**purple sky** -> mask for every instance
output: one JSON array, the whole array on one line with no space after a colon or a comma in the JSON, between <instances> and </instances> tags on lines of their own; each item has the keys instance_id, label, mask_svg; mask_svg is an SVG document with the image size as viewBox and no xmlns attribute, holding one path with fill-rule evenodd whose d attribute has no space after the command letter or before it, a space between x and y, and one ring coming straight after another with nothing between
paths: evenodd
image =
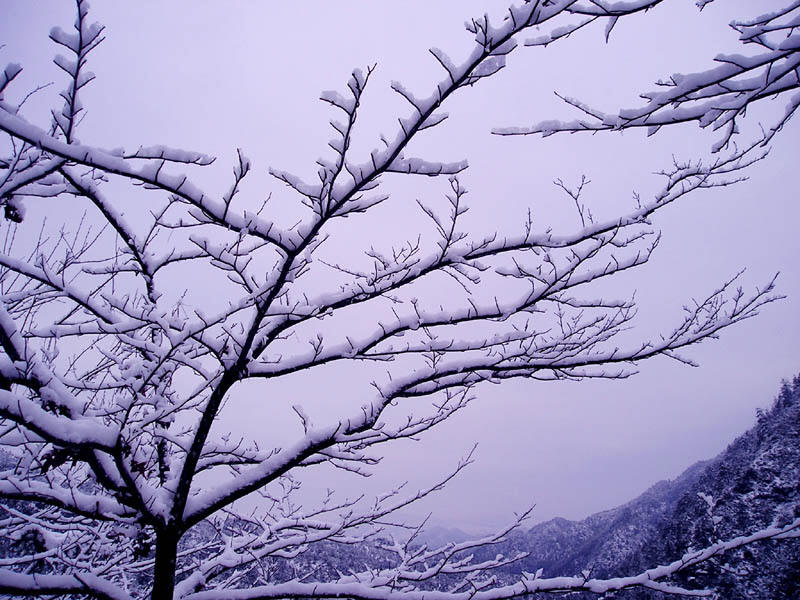
<instances>
[{"instance_id":1,"label":"purple sky","mask_svg":"<svg viewBox=\"0 0 800 600\"><path fill-rule=\"evenodd\" d=\"M800 244L796 176L800 155L797 118L776 139L771 156L751 170L749 182L693 195L662 213L655 223L663 232L662 244L650 264L595 292L624 297L636 289L642 337L669 329L690 297L704 295L744 267L746 287L762 284L780 270L779 291L790 297L690 353L702 366L695 370L665 359L643 364L639 376L622 382L543 383L520 382L484 387L473 406L415 443L402 443L387 452L384 464L367 483L337 474L309 480L310 488L378 491L407 479L412 488L431 483L479 441L477 461L443 492L417 511L434 510L434 521L473 529L504 522L512 512L536 503L535 519L579 518L626 501L660 479L674 477L696 460L712 457L753 423L755 407L768 405L782 379L800 371ZM352 68L379 64L364 103L360 147L371 148L378 134L393 132L396 117L407 109L387 87L395 79L424 96L441 74L427 49L437 45L459 60L472 40L461 25L469 16L500 13L503 1L302 3L94 0L91 15L106 25L106 39L89 64L98 77L83 96L88 113L78 135L84 143L107 147L164 144L205 152L219 158L197 178L212 191L227 188L237 146L253 160L256 171L245 192L260 200L273 191L276 210L289 210L296 197L266 173L270 165L310 178L329 138L330 110L317 100L321 90L343 89ZM470 191L472 225L479 228L517 229L531 206L535 222L569 228L576 218L552 179L574 182L583 174L592 180L586 200L595 215L610 215L629 206L634 189L645 196L660 186L653 172L670 165L671 157L704 156L716 137L689 124L646 138L643 133L511 138L490 136L492 127L530 124L544 119L576 116L551 93L560 91L608 111L641 104L637 96L660 77L708 68L715 53L741 51L727 23L734 17L753 16L749 1L714 2L700 14L689 0L671 0L647 14L619 22L607 46L600 26L550 48L519 48L501 74L458 96L449 107L450 121L413 147L418 155L437 160L471 160L462 182ZM57 83L31 101L27 116L46 125L45 108L64 83L50 62L55 49L46 37L51 26L72 24L71 2L5 0L0 28L0 61L20 61L26 69L21 89L52 81ZM388 184L398 199L379 221L349 226L343 251L401 232L416 238L413 200L439 198L447 181L413 180ZM324 395L334 407L352 393L349 373L327 372L315 378L288 382L278 391L312 404ZM265 421L285 418L264 409L255 390L227 409L225 424L231 430L257 434ZM751 111L749 127L770 123L784 109L782 99Z\"/></svg>"}]
</instances>

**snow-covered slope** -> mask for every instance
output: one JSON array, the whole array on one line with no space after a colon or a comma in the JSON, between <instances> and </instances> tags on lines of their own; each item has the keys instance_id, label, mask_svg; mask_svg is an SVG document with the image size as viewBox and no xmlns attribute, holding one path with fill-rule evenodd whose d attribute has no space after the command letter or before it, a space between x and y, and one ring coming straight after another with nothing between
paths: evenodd
<instances>
[{"instance_id":1,"label":"snow-covered slope","mask_svg":"<svg viewBox=\"0 0 800 600\"><path fill-rule=\"evenodd\" d=\"M502 575L511 578L521 570L532 572L541 567L545 576L574 575L589 568L596 577L634 574L650 567L677 559L691 548L697 549L774 524L780 525L800 516L800 376L784 385L771 410L759 412L757 425L737 439L715 459L695 464L674 480L659 482L636 499L622 506L593 515L579 523L557 518L514 535L503 547L490 550L511 554L512 549L530 552L529 557ZM725 600L750 599L776 600L800 598L800 539L764 542L729 554L682 576L681 582L692 587L703 585L715 588ZM615 596L619 598L661 598L657 592L628 591Z\"/></svg>"}]
</instances>

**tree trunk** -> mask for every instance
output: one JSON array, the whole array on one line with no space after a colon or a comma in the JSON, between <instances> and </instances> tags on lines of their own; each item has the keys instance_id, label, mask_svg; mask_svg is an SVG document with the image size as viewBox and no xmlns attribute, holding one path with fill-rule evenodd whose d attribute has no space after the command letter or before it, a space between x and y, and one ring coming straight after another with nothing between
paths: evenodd
<instances>
[{"instance_id":1,"label":"tree trunk","mask_svg":"<svg viewBox=\"0 0 800 600\"><path fill-rule=\"evenodd\" d=\"M174 592L176 567L177 548L179 536L174 532L167 529L157 533L156 540L156 553L155 558L153 592L151 596L152 600L172 600Z\"/></svg>"}]
</instances>

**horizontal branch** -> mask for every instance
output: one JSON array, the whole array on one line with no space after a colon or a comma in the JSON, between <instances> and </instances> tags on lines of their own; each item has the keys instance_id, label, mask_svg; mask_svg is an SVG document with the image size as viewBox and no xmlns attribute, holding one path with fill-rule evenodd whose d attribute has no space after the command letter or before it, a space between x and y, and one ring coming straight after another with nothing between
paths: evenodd
<instances>
[{"instance_id":1,"label":"horizontal branch","mask_svg":"<svg viewBox=\"0 0 800 600\"><path fill-rule=\"evenodd\" d=\"M26 574L0 568L0 593L8 594L9 597L20 596L30 597L49 596L67 594L76 594L102 600L131 600L131 596L109 581L88 573L79 573L68 575L38 574Z\"/></svg>"},{"instance_id":2,"label":"horizontal branch","mask_svg":"<svg viewBox=\"0 0 800 600\"><path fill-rule=\"evenodd\" d=\"M129 164L130 161L95 148L74 144L68 144L56 139L7 110L5 106L0 105L0 130L69 161L146 184L173 194L198 208L212 221L229 227L237 231L243 231L269 242L284 252L289 252L293 247L291 236L278 232L273 235L274 224L262 222L256 215L238 215L228 212L224 203L207 196L184 176L171 175L162 173L163 160L137 169Z\"/></svg>"}]
</instances>

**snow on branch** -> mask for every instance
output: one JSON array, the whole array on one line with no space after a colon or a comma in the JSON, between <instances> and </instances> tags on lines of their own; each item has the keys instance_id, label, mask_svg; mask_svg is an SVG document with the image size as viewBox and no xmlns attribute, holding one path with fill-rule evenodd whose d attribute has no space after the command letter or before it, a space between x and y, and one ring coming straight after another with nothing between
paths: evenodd
<instances>
[{"instance_id":1,"label":"snow on branch","mask_svg":"<svg viewBox=\"0 0 800 600\"><path fill-rule=\"evenodd\" d=\"M131 600L131 596L109 582L92 574L57 575L41 574L23 574L0 568L0 592L14 596L26 596L30 597L59 595L64 594L78 594L102 600Z\"/></svg>"},{"instance_id":2,"label":"snow on branch","mask_svg":"<svg viewBox=\"0 0 800 600\"><path fill-rule=\"evenodd\" d=\"M254 216L239 215L226 213L223 203L204 194L184 176L166 174L161 172L165 159L160 159L139 168L132 167L127 159L110 154L102 150L76 144L68 144L54 138L39 128L26 122L9 111L7 107L0 105L0 129L13 137L24 141L61 158L111 174L122 176L131 180L137 181L174 195L199 209L203 217L212 222L221 223L234 229L247 232L268 241L283 250L289 250L291 242L288 235L277 232L273 233L274 226L270 223L266 223Z\"/></svg>"},{"instance_id":3,"label":"snow on branch","mask_svg":"<svg viewBox=\"0 0 800 600\"><path fill-rule=\"evenodd\" d=\"M427 161L416 158L405 158L401 152L386 170L388 172L403 173L432 176L445 175L454 175L459 173L467 168L468 164L466 160L457 162L447 163L439 163Z\"/></svg>"},{"instance_id":4,"label":"snow on branch","mask_svg":"<svg viewBox=\"0 0 800 600\"><path fill-rule=\"evenodd\" d=\"M3 94L8 86L22 71L22 66L16 63L11 63L6 66L0 76L0 101L3 97Z\"/></svg>"},{"instance_id":5,"label":"snow on branch","mask_svg":"<svg viewBox=\"0 0 800 600\"><path fill-rule=\"evenodd\" d=\"M583 118L571 121L543 121L531 126L502 127L494 130L496 135L523 135L540 134L547 136L561 132L620 130L645 127L649 136L656 133L661 127L695 121L700 127L723 131L713 148L716 152L728 147L750 105L767 99L784 98L787 104L784 114L764 132L762 143L767 144L795 113L800 103L800 36L796 32L800 17L800 7L795 2L780 10L746 21L734 21L730 26L738 32L742 43L757 46L760 53L747 55L717 55L714 60L720 65L705 71L688 74L676 74L657 82L659 89L640 95L648 102L640 108L624 110L617 113L607 113L589 106L577 99L557 94L565 102L584 114ZM529 45L544 45L585 25L588 21L581 24L555 31L549 36L530 41ZM584 14L611 14L615 8L594 2L592 7L578 7L570 10Z\"/></svg>"},{"instance_id":6,"label":"snow on branch","mask_svg":"<svg viewBox=\"0 0 800 600\"><path fill-rule=\"evenodd\" d=\"M217 159L201 153L171 148L164 146L152 146L150 147L141 147L133 152L126 152L122 150L115 152L118 156L128 159L142 159L146 160L157 159L178 163L206 166L211 164Z\"/></svg>"}]
</instances>

